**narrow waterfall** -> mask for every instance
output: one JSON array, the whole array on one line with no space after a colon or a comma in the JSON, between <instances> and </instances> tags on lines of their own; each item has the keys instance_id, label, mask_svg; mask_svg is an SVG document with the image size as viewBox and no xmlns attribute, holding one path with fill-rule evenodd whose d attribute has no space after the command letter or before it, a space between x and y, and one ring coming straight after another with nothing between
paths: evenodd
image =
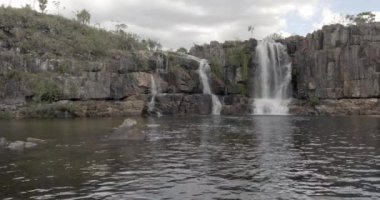
<instances>
[{"instance_id":1,"label":"narrow waterfall","mask_svg":"<svg viewBox=\"0 0 380 200\"><path fill-rule=\"evenodd\" d=\"M212 97L212 105L213 103L212 110L212 114L215 115L220 115L222 109L222 105L218 97L214 94L212 92L209 82L208 74L209 74L211 70L207 60L203 59L199 59L201 60L198 60L199 64L199 70L198 70L200 78L202 83L203 89L203 93L206 94L210 94Z\"/></svg>"},{"instance_id":2,"label":"narrow waterfall","mask_svg":"<svg viewBox=\"0 0 380 200\"><path fill-rule=\"evenodd\" d=\"M158 93L158 88L157 86L153 75L151 75L151 92L152 96L150 101L148 105L148 110L150 113L154 113L158 115L156 116L161 116L161 113L157 111L155 111L155 100Z\"/></svg>"},{"instance_id":3,"label":"narrow waterfall","mask_svg":"<svg viewBox=\"0 0 380 200\"><path fill-rule=\"evenodd\" d=\"M256 51L258 63L257 69L255 74L254 91L254 98L253 109L255 115L287 115L289 110L288 106L290 99L289 85L291 80L291 63L285 47L281 44L269 39L264 39L263 41L259 41Z\"/></svg>"}]
</instances>

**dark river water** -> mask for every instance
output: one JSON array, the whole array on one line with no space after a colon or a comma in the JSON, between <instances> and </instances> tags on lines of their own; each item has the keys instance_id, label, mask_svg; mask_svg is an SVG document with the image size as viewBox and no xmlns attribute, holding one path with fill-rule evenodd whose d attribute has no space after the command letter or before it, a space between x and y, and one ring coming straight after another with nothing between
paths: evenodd
<instances>
[{"instance_id":1,"label":"dark river water","mask_svg":"<svg viewBox=\"0 0 380 200\"><path fill-rule=\"evenodd\" d=\"M112 128L121 124L124 119L86 119L64 120L0 121L0 137L5 137L9 140L25 140L28 136L48 140L47 144L19 152L0 150L0 199L233 199L380 199L380 118L372 117L231 117L198 117L169 117L142 119L137 119L146 138L138 141L118 140L110 140Z\"/></svg>"}]
</instances>

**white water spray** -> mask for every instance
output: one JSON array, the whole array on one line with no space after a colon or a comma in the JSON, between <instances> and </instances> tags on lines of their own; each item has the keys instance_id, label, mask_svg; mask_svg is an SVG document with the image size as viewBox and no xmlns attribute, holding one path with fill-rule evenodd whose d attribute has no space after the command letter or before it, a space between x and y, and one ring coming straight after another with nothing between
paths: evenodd
<instances>
[{"instance_id":1,"label":"white water spray","mask_svg":"<svg viewBox=\"0 0 380 200\"><path fill-rule=\"evenodd\" d=\"M200 77L203 88L203 93L211 95L212 99L212 114L215 115L220 115L222 108L222 104L219 99L212 91L209 83L209 79L208 75L211 71L211 69L209 65L207 60L196 57L195 56L187 55L188 58L196 61L199 63L198 74L199 72L199 77Z\"/></svg>"},{"instance_id":2,"label":"white water spray","mask_svg":"<svg viewBox=\"0 0 380 200\"><path fill-rule=\"evenodd\" d=\"M207 74L209 74L211 70L207 60L203 59L202 58L199 62L199 71L198 69L199 74L203 87L203 93L206 94L210 94L212 97L212 105L213 103L212 110L212 114L215 115L220 115L222 109L222 105L219 99L216 95L212 93Z\"/></svg>"},{"instance_id":3,"label":"white water spray","mask_svg":"<svg viewBox=\"0 0 380 200\"><path fill-rule=\"evenodd\" d=\"M151 75L151 92L152 96L150 101L148 105L148 110L150 113L154 113L155 111L155 99L158 93L158 88L157 86L153 75ZM160 112L156 112L157 116L161 116L161 113Z\"/></svg>"},{"instance_id":4,"label":"white water spray","mask_svg":"<svg viewBox=\"0 0 380 200\"><path fill-rule=\"evenodd\" d=\"M254 92L255 97L253 105L254 114L259 115L285 115L289 113L288 105L290 101L289 85L291 80L291 65L289 57L286 50L286 47L279 43L274 42L273 40L266 39L259 42L256 50L258 62L258 67L255 75Z\"/></svg>"}]
</instances>

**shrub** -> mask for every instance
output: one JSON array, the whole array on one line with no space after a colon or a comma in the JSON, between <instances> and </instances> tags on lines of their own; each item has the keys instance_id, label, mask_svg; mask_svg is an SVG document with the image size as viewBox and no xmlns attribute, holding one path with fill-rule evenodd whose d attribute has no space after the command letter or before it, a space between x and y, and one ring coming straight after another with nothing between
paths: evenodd
<instances>
[{"instance_id":1,"label":"shrub","mask_svg":"<svg viewBox=\"0 0 380 200\"><path fill-rule=\"evenodd\" d=\"M212 72L219 78L223 80L225 80L225 75L224 68L220 63L215 60L212 60L210 63L210 67Z\"/></svg>"},{"instance_id":2,"label":"shrub","mask_svg":"<svg viewBox=\"0 0 380 200\"><path fill-rule=\"evenodd\" d=\"M24 111L23 109L23 114L28 117L35 118L65 118L76 117L78 112L79 112L79 107L73 104L68 104L55 103L51 104L32 104L34 105L27 107Z\"/></svg>"},{"instance_id":3,"label":"shrub","mask_svg":"<svg viewBox=\"0 0 380 200\"><path fill-rule=\"evenodd\" d=\"M54 102L59 101L62 95L62 93L58 86L54 83L49 81L43 80L37 82L33 89L34 95L34 101L39 102L47 102L51 103Z\"/></svg>"},{"instance_id":4,"label":"shrub","mask_svg":"<svg viewBox=\"0 0 380 200\"><path fill-rule=\"evenodd\" d=\"M7 120L11 118L11 117L9 113L4 111L0 111L0 120Z\"/></svg>"},{"instance_id":5,"label":"shrub","mask_svg":"<svg viewBox=\"0 0 380 200\"><path fill-rule=\"evenodd\" d=\"M309 102L311 106L316 106L320 104L320 98L316 96L312 96L309 98Z\"/></svg>"}]
</instances>

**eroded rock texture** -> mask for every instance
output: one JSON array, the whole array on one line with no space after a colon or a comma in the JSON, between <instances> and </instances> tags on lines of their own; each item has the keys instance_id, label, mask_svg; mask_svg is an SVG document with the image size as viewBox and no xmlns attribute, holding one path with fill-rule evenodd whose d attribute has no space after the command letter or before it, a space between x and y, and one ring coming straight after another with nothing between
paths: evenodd
<instances>
[{"instance_id":1,"label":"eroded rock texture","mask_svg":"<svg viewBox=\"0 0 380 200\"><path fill-rule=\"evenodd\" d=\"M288 46L288 50L293 59L293 76L295 85L294 89L295 97L302 98L306 98L314 96L324 99L340 99L363 98L380 98L380 23L373 23L357 26L353 26L345 27L341 25L332 25L323 27L323 29L308 35L304 38L298 37L291 37L286 39L285 42Z\"/></svg>"}]
</instances>

